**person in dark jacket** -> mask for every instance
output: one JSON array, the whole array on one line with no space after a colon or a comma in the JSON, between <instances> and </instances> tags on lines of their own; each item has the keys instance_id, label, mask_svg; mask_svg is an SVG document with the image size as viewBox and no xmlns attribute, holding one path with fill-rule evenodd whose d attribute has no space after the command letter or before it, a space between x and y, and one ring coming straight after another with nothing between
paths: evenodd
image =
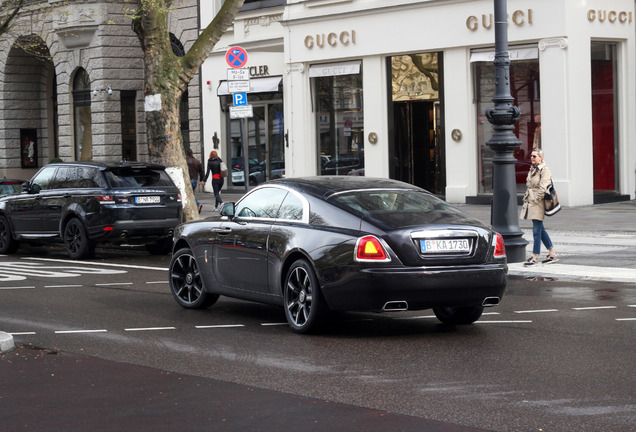
<instances>
[{"instance_id":1,"label":"person in dark jacket","mask_svg":"<svg viewBox=\"0 0 636 432\"><path fill-rule=\"evenodd\" d=\"M187 157L186 159L189 171L189 174L193 191L196 192L197 185L202 181L204 176L202 164L200 162L194 155L192 149L188 149L186 153ZM197 206L198 212L201 213L202 205L198 200L195 194L195 199Z\"/></svg>"},{"instance_id":2,"label":"person in dark jacket","mask_svg":"<svg viewBox=\"0 0 636 432\"><path fill-rule=\"evenodd\" d=\"M212 185L215 197L215 204L214 211L217 211L219 207L223 202L220 195L220 191L224 183L221 166L222 162L223 162L216 151L211 151L208 161L206 174L203 180L205 184L211 172L212 176Z\"/></svg>"}]
</instances>

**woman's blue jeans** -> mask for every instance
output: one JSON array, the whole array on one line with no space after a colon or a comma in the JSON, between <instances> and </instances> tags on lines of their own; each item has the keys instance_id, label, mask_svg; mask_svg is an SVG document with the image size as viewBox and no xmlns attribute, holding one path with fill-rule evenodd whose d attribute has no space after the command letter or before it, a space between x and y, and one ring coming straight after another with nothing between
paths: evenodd
<instances>
[{"instance_id":1,"label":"woman's blue jeans","mask_svg":"<svg viewBox=\"0 0 636 432\"><path fill-rule=\"evenodd\" d=\"M533 219L533 238L534 242L533 247L533 255L539 255L541 248L541 242L548 250L554 247L549 236L544 227L543 221Z\"/></svg>"}]
</instances>

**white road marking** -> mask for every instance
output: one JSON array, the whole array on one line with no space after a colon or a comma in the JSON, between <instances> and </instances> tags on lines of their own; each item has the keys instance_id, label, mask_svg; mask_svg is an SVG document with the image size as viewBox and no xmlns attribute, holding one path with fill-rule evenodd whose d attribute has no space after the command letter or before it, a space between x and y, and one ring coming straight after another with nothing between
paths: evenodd
<instances>
[{"instance_id":1,"label":"white road marking","mask_svg":"<svg viewBox=\"0 0 636 432\"><path fill-rule=\"evenodd\" d=\"M105 283L95 284L95 286L107 286L124 285L133 285L133 283L131 282L114 282L112 283Z\"/></svg>"},{"instance_id":2,"label":"white road marking","mask_svg":"<svg viewBox=\"0 0 636 432\"><path fill-rule=\"evenodd\" d=\"M195 328L200 329L204 329L223 328L230 328L243 327L246 325L240 324L233 324L229 325L209 325L199 326L195 326Z\"/></svg>"},{"instance_id":3,"label":"white road marking","mask_svg":"<svg viewBox=\"0 0 636 432\"><path fill-rule=\"evenodd\" d=\"M530 320L508 320L492 321L486 320L488 321L482 321L480 320L475 322L475 324L497 324L518 323L532 323L532 321Z\"/></svg>"},{"instance_id":4,"label":"white road marking","mask_svg":"<svg viewBox=\"0 0 636 432\"><path fill-rule=\"evenodd\" d=\"M81 287L84 285L47 285L49 286L44 286L44 288L66 288L77 287Z\"/></svg>"},{"instance_id":5,"label":"white road marking","mask_svg":"<svg viewBox=\"0 0 636 432\"><path fill-rule=\"evenodd\" d=\"M145 328L127 328L123 330L131 332L136 331L150 331L169 330L176 330L176 328L174 327L149 327Z\"/></svg>"},{"instance_id":6,"label":"white road marking","mask_svg":"<svg viewBox=\"0 0 636 432\"><path fill-rule=\"evenodd\" d=\"M557 312L560 310L556 309L546 309L542 310L527 310L519 311L515 311L513 312L519 314L530 313L542 313L553 312Z\"/></svg>"},{"instance_id":7,"label":"white road marking","mask_svg":"<svg viewBox=\"0 0 636 432\"><path fill-rule=\"evenodd\" d=\"M617 318L616 321L636 321L636 318Z\"/></svg>"},{"instance_id":8,"label":"white road marking","mask_svg":"<svg viewBox=\"0 0 636 432\"><path fill-rule=\"evenodd\" d=\"M17 286L13 287L0 287L0 290L10 290L27 289L33 289L36 287L34 286Z\"/></svg>"},{"instance_id":9,"label":"white road marking","mask_svg":"<svg viewBox=\"0 0 636 432\"><path fill-rule=\"evenodd\" d=\"M144 266L130 265L122 264L94 262L68 260L47 258L27 257L21 259L30 260L71 263L86 265L104 266L109 267L140 269L149 270L167 271L170 269L166 268Z\"/></svg>"},{"instance_id":10,"label":"white road marking","mask_svg":"<svg viewBox=\"0 0 636 432\"><path fill-rule=\"evenodd\" d=\"M55 331L56 334L66 334L85 333L100 333L107 332L107 330L105 329L95 329L93 330L71 330L59 331Z\"/></svg>"},{"instance_id":11,"label":"white road marking","mask_svg":"<svg viewBox=\"0 0 636 432\"><path fill-rule=\"evenodd\" d=\"M588 310L592 310L611 309L615 309L618 307L614 306L597 306L595 307L584 307L573 308L571 309L579 311Z\"/></svg>"},{"instance_id":12,"label":"white road marking","mask_svg":"<svg viewBox=\"0 0 636 432\"><path fill-rule=\"evenodd\" d=\"M36 332L11 332L8 334L14 335L12 336L23 335L36 335Z\"/></svg>"}]
</instances>

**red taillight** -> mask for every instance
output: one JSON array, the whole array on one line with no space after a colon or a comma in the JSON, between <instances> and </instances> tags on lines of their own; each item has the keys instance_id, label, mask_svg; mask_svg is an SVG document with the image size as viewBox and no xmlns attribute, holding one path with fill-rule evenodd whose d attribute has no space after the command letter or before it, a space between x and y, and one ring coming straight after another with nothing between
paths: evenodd
<instances>
[{"instance_id":1,"label":"red taillight","mask_svg":"<svg viewBox=\"0 0 636 432\"><path fill-rule=\"evenodd\" d=\"M378 239L372 235L358 239L356 250L356 261L388 261L389 259L383 247Z\"/></svg>"},{"instance_id":2,"label":"red taillight","mask_svg":"<svg viewBox=\"0 0 636 432\"><path fill-rule=\"evenodd\" d=\"M494 256L497 257L503 257L506 255L505 246L504 240L502 235L498 233L496 233L496 237L493 242L495 247Z\"/></svg>"},{"instance_id":3,"label":"red taillight","mask_svg":"<svg viewBox=\"0 0 636 432\"><path fill-rule=\"evenodd\" d=\"M105 228L104 226L104 231L113 231L114 227L112 226L106 226Z\"/></svg>"}]
</instances>

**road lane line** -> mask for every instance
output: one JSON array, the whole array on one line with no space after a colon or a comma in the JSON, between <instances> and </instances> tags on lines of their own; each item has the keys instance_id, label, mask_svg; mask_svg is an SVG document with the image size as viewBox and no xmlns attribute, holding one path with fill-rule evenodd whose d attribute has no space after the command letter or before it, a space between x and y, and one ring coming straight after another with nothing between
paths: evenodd
<instances>
[{"instance_id":1,"label":"road lane line","mask_svg":"<svg viewBox=\"0 0 636 432\"><path fill-rule=\"evenodd\" d=\"M133 285L133 283L131 282L115 282L113 283L103 283L95 284L95 286L108 286L125 285Z\"/></svg>"},{"instance_id":2,"label":"road lane line","mask_svg":"<svg viewBox=\"0 0 636 432\"><path fill-rule=\"evenodd\" d=\"M36 335L36 332L10 332L8 333L14 336L25 335Z\"/></svg>"},{"instance_id":3,"label":"road lane line","mask_svg":"<svg viewBox=\"0 0 636 432\"><path fill-rule=\"evenodd\" d=\"M620 321L636 321L636 318L618 318L615 320Z\"/></svg>"},{"instance_id":4,"label":"road lane line","mask_svg":"<svg viewBox=\"0 0 636 432\"><path fill-rule=\"evenodd\" d=\"M573 308L571 309L579 311L588 310L592 310L611 309L615 309L618 307L616 306L597 306L595 307L586 307Z\"/></svg>"},{"instance_id":5,"label":"road lane line","mask_svg":"<svg viewBox=\"0 0 636 432\"><path fill-rule=\"evenodd\" d=\"M64 288L77 287L81 287L84 285L47 285L49 286L44 286L44 288Z\"/></svg>"},{"instance_id":6,"label":"road lane line","mask_svg":"<svg viewBox=\"0 0 636 432\"><path fill-rule=\"evenodd\" d=\"M71 330L59 331L55 331L55 334L66 334L85 333L100 333L107 332L107 330L105 329L95 329L93 330Z\"/></svg>"},{"instance_id":7,"label":"road lane line","mask_svg":"<svg viewBox=\"0 0 636 432\"><path fill-rule=\"evenodd\" d=\"M204 329L223 328L228 328L243 327L246 325L240 324L232 324L230 325L211 325L195 326L195 328L200 329Z\"/></svg>"},{"instance_id":8,"label":"road lane line","mask_svg":"<svg viewBox=\"0 0 636 432\"><path fill-rule=\"evenodd\" d=\"M33 289L36 287L34 286L19 286L15 287L0 287L0 290L10 290L27 289Z\"/></svg>"},{"instance_id":9,"label":"road lane line","mask_svg":"<svg viewBox=\"0 0 636 432\"><path fill-rule=\"evenodd\" d=\"M80 261L58 259L46 258L29 257L25 257L21 259L30 260L43 261L58 262L78 264L88 265L103 266L112 267L131 268L135 269L152 270L167 271L170 269L165 268L145 266L131 265L121 264L96 262Z\"/></svg>"},{"instance_id":10,"label":"road lane line","mask_svg":"<svg viewBox=\"0 0 636 432\"><path fill-rule=\"evenodd\" d=\"M150 327L146 328L127 328L123 330L131 332L134 331L150 331L169 330L176 330L176 328L174 327Z\"/></svg>"},{"instance_id":11,"label":"road lane line","mask_svg":"<svg viewBox=\"0 0 636 432\"><path fill-rule=\"evenodd\" d=\"M522 314L527 313L542 313L553 312L557 312L560 310L556 309L546 309L542 310L528 310L518 311L514 311L514 313Z\"/></svg>"},{"instance_id":12,"label":"road lane line","mask_svg":"<svg viewBox=\"0 0 636 432\"><path fill-rule=\"evenodd\" d=\"M475 324L496 324L517 323L532 323L532 321L530 320L507 320L491 321L489 320L483 321L477 320L479 321L475 321Z\"/></svg>"}]
</instances>

